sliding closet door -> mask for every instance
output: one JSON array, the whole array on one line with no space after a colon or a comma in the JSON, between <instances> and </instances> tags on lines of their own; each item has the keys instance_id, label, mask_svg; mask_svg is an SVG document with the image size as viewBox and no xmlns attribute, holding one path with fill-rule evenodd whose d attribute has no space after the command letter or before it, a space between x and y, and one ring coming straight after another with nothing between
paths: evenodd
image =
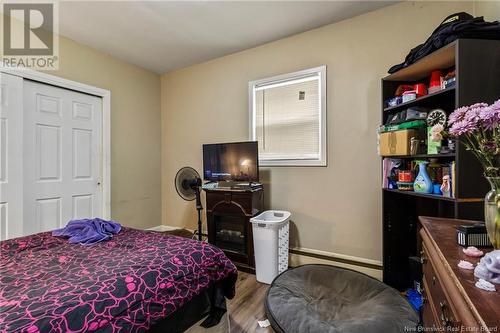
<instances>
[{"instance_id":1,"label":"sliding closet door","mask_svg":"<svg viewBox=\"0 0 500 333\"><path fill-rule=\"evenodd\" d=\"M102 98L30 81L24 81L24 222L25 234L51 230L64 226L71 219L98 217L102 215L102 189L100 185L102 162Z\"/></svg>"},{"instance_id":2,"label":"sliding closet door","mask_svg":"<svg viewBox=\"0 0 500 333\"><path fill-rule=\"evenodd\" d=\"M23 235L22 196L22 97L23 80L15 76L0 73L0 240L18 237Z\"/></svg>"}]
</instances>

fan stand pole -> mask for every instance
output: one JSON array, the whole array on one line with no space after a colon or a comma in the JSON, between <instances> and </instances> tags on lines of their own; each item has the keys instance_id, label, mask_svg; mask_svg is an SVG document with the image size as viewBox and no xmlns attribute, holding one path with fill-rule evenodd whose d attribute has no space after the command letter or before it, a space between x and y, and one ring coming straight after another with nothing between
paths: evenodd
<instances>
[{"instance_id":1,"label":"fan stand pole","mask_svg":"<svg viewBox=\"0 0 500 333\"><path fill-rule=\"evenodd\" d=\"M202 227L201 212L203 209L201 202L201 198L200 191L198 187L195 188L196 200L196 207L198 215L198 240L201 241L202 241Z\"/></svg>"},{"instance_id":2,"label":"fan stand pole","mask_svg":"<svg viewBox=\"0 0 500 333\"><path fill-rule=\"evenodd\" d=\"M198 240L201 241L202 241L202 229L201 212L202 208L197 208L198 216Z\"/></svg>"}]
</instances>

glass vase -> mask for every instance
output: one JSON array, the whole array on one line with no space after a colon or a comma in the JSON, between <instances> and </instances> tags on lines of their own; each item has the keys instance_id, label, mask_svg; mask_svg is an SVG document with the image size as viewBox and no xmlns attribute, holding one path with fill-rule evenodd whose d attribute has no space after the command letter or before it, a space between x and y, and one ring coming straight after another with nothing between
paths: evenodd
<instances>
[{"instance_id":1,"label":"glass vase","mask_svg":"<svg viewBox=\"0 0 500 333\"><path fill-rule=\"evenodd\" d=\"M485 195L484 209L485 221L488 235L491 242L493 246L496 250L500 249L500 177L486 177L489 182L491 186L491 190Z\"/></svg>"},{"instance_id":2,"label":"glass vase","mask_svg":"<svg viewBox=\"0 0 500 333\"><path fill-rule=\"evenodd\" d=\"M417 162L419 166L419 172L414 182L414 191L416 192L423 193L427 193L429 194L433 192L433 186L432 181L427 172L427 165L430 163L426 161L420 161L418 162Z\"/></svg>"}]
</instances>

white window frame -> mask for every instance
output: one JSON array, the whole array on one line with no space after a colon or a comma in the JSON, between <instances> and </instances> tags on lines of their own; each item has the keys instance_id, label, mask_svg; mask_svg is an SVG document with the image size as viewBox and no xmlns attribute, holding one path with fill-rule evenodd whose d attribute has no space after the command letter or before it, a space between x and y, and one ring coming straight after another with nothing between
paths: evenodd
<instances>
[{"instance_id":1,"label":"white window frame","mask_svg":"<svg viewBox=\"0 0 500 333\"><path fill-rule=\"evenodd\" d=\"M327 139L326 94L326 65L313 68L307 69L291 73L280 75L258 80L250 81L248 86L249 100L249 137L251 141L256 141L256 112L255 108L256 102L256 96L255 91L260 86L267 86L272 85L279 86L290 81L305 79L314 75L319 75L320 111L320 115L319 119L320 123L319 130L320 157L317 159L264 159L259 156L259 162L260 166L327 166Z\"/></svg>"}]
</instances>

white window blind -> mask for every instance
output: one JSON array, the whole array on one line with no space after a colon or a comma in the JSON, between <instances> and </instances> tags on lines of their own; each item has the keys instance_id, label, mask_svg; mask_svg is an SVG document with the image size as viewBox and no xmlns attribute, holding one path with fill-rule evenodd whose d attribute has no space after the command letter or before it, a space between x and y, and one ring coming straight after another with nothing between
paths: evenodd
<instances>
[{"instance_id":1,"label":"white window blind","mask_svg":"<svg viewBox=\"0 0 500 333\"><path fill-rule=\"evenodd\" d=\"M326 141L325 106L325 77L326 71L325 66L313 69L289 74L277 77L256 81L250 83L251 113L251 139L259 142L259 158L261 165L326 165L326 152L325 145Z\"/></svg>"}]
</instances>

